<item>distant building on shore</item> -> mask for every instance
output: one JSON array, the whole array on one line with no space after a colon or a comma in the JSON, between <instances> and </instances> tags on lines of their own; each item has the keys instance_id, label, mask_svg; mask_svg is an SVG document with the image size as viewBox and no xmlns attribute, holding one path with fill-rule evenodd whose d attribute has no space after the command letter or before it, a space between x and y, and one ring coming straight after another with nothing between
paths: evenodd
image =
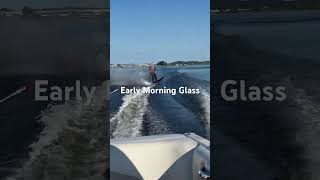
<instances>
[{"instance_id":1,"label":"distant building on shore","mask_svg":"<svg viewBox=\"0 0 320 180\"><path fill-rule=\"evenodd\" d=\"M7 14L8 13L12 11L11 9L5 8L0 8L0 16L6 16Z\"/></svg>"},{"instance_id":2,"label":"distant building on shore","mask_svg":"<svg viewBox=\"0 0 320 180\"><path fill-rule=\"evenodd\" d=\"M16 10L7 8L0 8L0 16L18 16L22 15L22 12L20 10Z\"/></svg>"}]
</instances>

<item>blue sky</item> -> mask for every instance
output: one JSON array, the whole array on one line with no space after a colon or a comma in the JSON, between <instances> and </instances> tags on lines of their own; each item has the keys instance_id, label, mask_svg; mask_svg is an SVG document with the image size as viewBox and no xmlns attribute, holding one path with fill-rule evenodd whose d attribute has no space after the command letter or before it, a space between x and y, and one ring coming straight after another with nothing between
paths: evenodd
<instances>
[{"instance_id":1,"label":"blue sky","mask_svg":"<svg viewBox=\"0 0 320 180\"><path fill-rule=\"evenodd\" d=\"M133 63L138 64L148 62L156 62L164 60L169 62L179 60L209 60L210 40L210 0L111 0L110 8L111 12L111 50L111 64L124 63Z\"/></svg>"}]
</instances>

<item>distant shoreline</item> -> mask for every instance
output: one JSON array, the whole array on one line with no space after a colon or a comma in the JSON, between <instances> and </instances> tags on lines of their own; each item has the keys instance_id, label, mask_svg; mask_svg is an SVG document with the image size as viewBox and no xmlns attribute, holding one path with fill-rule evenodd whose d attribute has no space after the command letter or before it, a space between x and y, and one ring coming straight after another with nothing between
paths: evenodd
<instances>
[{"instance_id":1,"label":"distant shoreline","mask_svg":"<svg viewBox=\"0 0 320 180\"><path fill-rule=\"evenodd\" d=\"M22 16L32 16L30 17L37 16L73 16L77 15L94 16L99 16L104 15L110 12L111 11L107 8L86 8L84 7L80 8L74 7L54 8L42 8L34 9L29 7L25 7L22 9L18 9L0 8L0 17Z\"/></svg>"},{"instance_id":2,"label":"distant shoreline","mask_svg":"<svg viewBox=\"0 0 320 180\"><path fill-rule=\"evenodd\" d=\"M159 61L161 62L155 63L159 66L182 66L199 65L210 65L210 61L176 61L168 63L164 61ZM147 62L146 64L115 64L110 63L112 64L109 65L112 67L133 67L144 66L148 66Z\"/></svg>"},{"instance_id":3,"label":"distant shoreline","mask_svg":"<svg viewBox=\"0 0 320 180\"><path fill-rule=\"evenodd\" d=\"M178 66L193 65L210 65L210 61L174 61L176 62L167 63L166 67L167 66ZM158 63L158 65L162 65L160 64Z\"/></svg>"}]
</instances>

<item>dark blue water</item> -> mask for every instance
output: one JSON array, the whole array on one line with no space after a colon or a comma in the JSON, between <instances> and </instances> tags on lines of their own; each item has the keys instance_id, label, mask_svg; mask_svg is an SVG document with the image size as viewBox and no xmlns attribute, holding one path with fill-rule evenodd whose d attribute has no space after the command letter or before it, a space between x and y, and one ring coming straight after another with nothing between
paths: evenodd
<instances>
[{"instance_id":1,"label":"dark blue water","mask_svg":"<svg viewBox=\"0 0 320 180\"><path fill-rule=\"evenodd\" d=\"M119 90L111 96L111 134L112 138L123 137L128 137L161 134L182 133L192 132L200 135L209 138L210 108L210 92L209 88L210 78L210 66L178 66L176 67L159 67L157 74L158 78L165 76L163 80L155 86L151 85L151 80L147 72L147 67L127 67L121 68L115 67L111 69L111 91L124 86L130 88L135 87L140 88L143 86L151 86L156 89L164 88L177 89L180 87L195 88L200 88L200 94L182 94L178 93L174 96L170 94L147 94L143 93L137 94L121 94Z\"/></svg>"},{"instance_id":2,"label":"dark blue water","mask_svg":"<svg viewBox=\"0 0 320 180\"><path fill-rule=\"evenodd\" d=\"M75 15L67 17L23 17L19 16L1 17L0 27L0 100L15 92L26 85L27 89L4 102L0 102L0 179L7 178L21 180L49 180L66 179L70 180L87 179L103 179L107 168L107 151L108 133L106 92L107 64L106 58L108 49L107 45L108 39L108 22L105 16L79 17ZM57 85L62 87L75 85L75 80L79 80L89 87L97 86L93 106L86 106L81 102L73 100L66 102L39 102L34 100L34 79L49 80L49 86Z\"/></svg>"},{"instance_id":3,"label":"dark blue water","mask_svg":"<svg viewBox=\"0 0 320 180\"><path fill-rule=\"evenodd\" d=\"M0 170L0 176L5 176L11 173L9 166L17 166L21 165L20 160L26 158L28 154L29 150L29 146L35 139L41 128L41 124L37 123L35 117L39 115L42 109L45 109L48 103L34 101L33 91L31 89L27 89L26 91L11 98L4 102L0 103L0 133L1 131L0 142L1 146L0 151L0 166L2 167ZM1 80L3 87L1 88L0 99L2 99L19 89L23 86L30 84L30 79L23 77L6 77Z\"/></svg>"},{"instance_id":4,"label":"dark blue water","mask_svg":"<svg viewBox=\"0 0 320 180\"><path fill-rule=\"evenodd\" d=\"M10 94L21 87L26 86L26 90L1 103L0 104L0 130L1 134L0 141L1 146L0 151L0 177L10 177L14 179L28 179L32 180L41 179L62 179L67 176L73 179L80 179L83 177L93 177L102 178L107 168L107 148L106 144L108 141L106 119L107 115L106 98L106 83L99 81L91 81L82 80L83 85L97 87L93 102L90 106L84 105L84 101L76 101L73 94L70 101L52 102L54 101L36 101L34 97L34 79L46 79L50 82L49 86L57 86L62 87L75 85L76 78L65 79L49 76L42 76L40 77L7 77L1 82L7 82L5 88L1 89L0 99Z\"/></svg>"}]
</instances>

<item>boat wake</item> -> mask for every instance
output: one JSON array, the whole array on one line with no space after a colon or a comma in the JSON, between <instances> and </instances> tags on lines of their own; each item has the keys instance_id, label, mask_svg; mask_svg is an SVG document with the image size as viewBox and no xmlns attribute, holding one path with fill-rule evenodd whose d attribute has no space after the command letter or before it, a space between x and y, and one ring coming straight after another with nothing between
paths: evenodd
<instances>
[{"instance_id":1,"label":"boat wake","mask_svg":"<svg viewBox=\"0 0 320 180\"><path fill-rule=\"evenodd\" d=\"M166 74L166 78L159 84L153 85L147 80L150 77L142 75L141 69L131 69L119 68L111 77L112 89L117 89L121 86L126 86L128 89L134 87L139 89L143 86L151 86L151 88L162 88L162 87L178 89L179 87L198 88L200 89L200 94L183 94L177 93L176 95L162 94L147 94L141 92L123 95L118 92L112 94L111 101L111 107L112 111L110 123L111 138L117 138L141 136L168 133L181 133L194 132L206 137L210 138L210 96L209 81L195 78L185 72L181 72L171 69L165 72L158 72L161 77L161 73ZM121 75L117 76L120 71ZM131 80L132 76L135 81ZM129 76L126 80L125 76Z\"/></svg>"},{"instance_id":2,"label":"boat wake","mask_svg":"<svg viewBox=\"0 0 320 180\"><path fill-rule=\"evenodd\" d=\"M138 85L143 86L147 85L148 86L152 84L149 75L143 68L139 67L132 67L128 68L113 68L110 70L111 76L111 84L114 85ZM150 79L149 81L146 79Z\"/></svg>"},{"instance_id":3,"label":"boat wake","mask_svg":"<svg viewBox=\"0 0 320 180\"><path fill-rule=\"evenodd\" d=\"M107 149L108 136L106 116L106 83L103 83L102 86L98 87L91 105L85 105L83 101L69 101L64 104L56 105L50 104L48 108L39 115L39 122L44 125L44 128L34 143L30 145L29 159L24 162L22 168L16 170L15 174L7 178L7 180L55 180L59 179L78 180L88 179L93 180L105 179L104 174L107 168L107 161L108 147Z\"/></svg>"},{"instance_id":4,"label":"boat wake","mask_svg":"<svg viewBox=\"0 0 320 180\"><path fill-rule=\"evenodd\" d=\"M203 109L203 115L206 122L205 121L207 132L207 136L210 137L210 93L203 89L199 91L201 91L201 92L200 96L202 109Z\"/></svg>"},{"instance_id":5,"label":"boat wake","mask_svg":"<svg viewBox=\"0 0 320 180\"><path fill-rule=\"evenodd\" d=\"M317 101L317 94L313 94L300 87L296 87L293 82L290 78L286 78L283 83L290 91L289 97L295 97L293 98L288 98L289 105L286 110L286 114L293 115L291 124L295 124L297 127L295 130L295 138L292 144L298 145L302 150L298 157L304 160L303 167L306 168L301 170L309 169L314 177L320 177L320 172L313 169L315 163L320 161L319 152L320 143L319 142L320 134L319 136L320 124L320 119L319 121L320 113L320 107L319 98Z\"/></svg>"},{"instance_id":6,"label":"boat wake","mask_svg":"<svg viewBox=\"0 0 320 180\"><path fill-rule=\"evenodd\" d=\"M148 94L143 93L139 92L141 93L136 93L130 94L123 96L123 102L117 113L112 117L110 121L111 125L111 138L126 137L132 137L139 136L141 131L143 119L143 116L146 110L148 103Z\"/></svg>"},{"instance_id":7,"label":"boat wake","mask_svg":"<svg viewBox=\"0 0 320 180\"><path fill-rule=\"evenodd\" d=\"M201 122L206 128L207 133L207 137L210 137L210 94L209 81L201 79L198 79L184 72L179 72L179 74L168 80L167 85L171 87L179 88L180 87L197 88L200 90L200 94L178 94L174 96L175 100L185 107L185 108L194 113L198 115Z\"/></svg>"}]
</instances>

